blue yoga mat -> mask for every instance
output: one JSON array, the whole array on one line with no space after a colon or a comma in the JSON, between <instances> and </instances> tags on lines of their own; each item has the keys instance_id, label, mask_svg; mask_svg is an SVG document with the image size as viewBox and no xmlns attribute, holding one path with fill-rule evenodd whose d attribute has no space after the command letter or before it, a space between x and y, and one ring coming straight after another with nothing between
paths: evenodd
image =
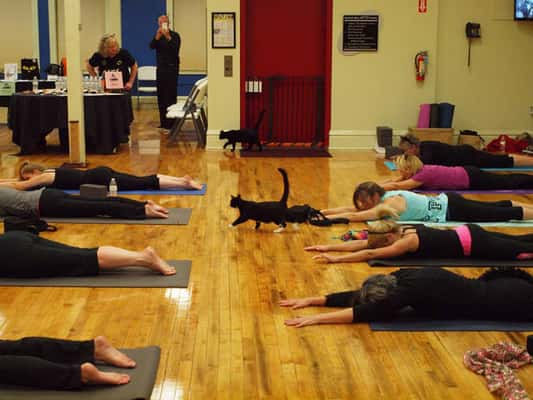
<instances>
[{"instance_id":1,"label":"blue yoga mat","mask_svg":"<svg viewBox=\"0 0 533 400\"><path fill-rule=\"evenodd\" d=\"M119 191L118 194L121 195L182 195L203 195L206 193L207 185L203 184L201 190L187 190L183 189L167 190L148 190L126 191ZM71 194L79 194L79 190L64 190L64 192Z\"/></svg>"},{"instance_id":2,"label":"blue yoga mat","mask_svg":"<svg viewBox=\"0 0 533 400\"><path fill-rule=\"evenodd\" d=\"M480 320L426 320L407 317L389 321L371 322L369 325L373 331L497 331L512 332L533 331L533 321L529 322L519 321L502 321Z\"/></svg>"},{"instance_id":3,"label":"blue yoga mat","mask_svg":"<svg viewBox=\"0 0 533 400\"><path fill-rule=\"evenodd\" d=\"M523 171L533 171L533 166L531 167L524 167L504 168L481 168L482 170L487 171L508 171L512 172ZM385 166L390 170L392 171L396 171L397 167L393 161L384 161Z\"/></svg>"}]
</instances>

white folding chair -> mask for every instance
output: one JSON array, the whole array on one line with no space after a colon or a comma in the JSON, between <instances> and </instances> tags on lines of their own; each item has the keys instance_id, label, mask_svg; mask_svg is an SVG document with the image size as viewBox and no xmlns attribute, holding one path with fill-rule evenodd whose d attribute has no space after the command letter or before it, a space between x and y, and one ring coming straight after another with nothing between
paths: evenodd
<instances>
[{"instance_id":1,"label":"white folding chair","mask_svg":"<svg viewBox=\"0 0 533 400\"><path fill-rule=\"evenodd\" d=\"M175 102L177 103L170 105L172 106L167 107L167 111L174 110L182 110L185 104L186 100L182 100L180 101ZM190 96L197 87L205 82L207 82L207 76L196 81L190 91L188 97Z\"/></svg>"},{"instance_id":2,"label":"white folding chair","mask_svg":"<svg viewBox=\"0 0 533 400\"><path fill-rule=\"evenodd\" d=\"M142 84L149 81L149 83L153 85L153 82L156 81L156 66L143 66L138 68L137 79L137 109L141 108L140 107L140 93L153 93L157 94L157 86L143 86Z\"/></svg>"}]
</instances>

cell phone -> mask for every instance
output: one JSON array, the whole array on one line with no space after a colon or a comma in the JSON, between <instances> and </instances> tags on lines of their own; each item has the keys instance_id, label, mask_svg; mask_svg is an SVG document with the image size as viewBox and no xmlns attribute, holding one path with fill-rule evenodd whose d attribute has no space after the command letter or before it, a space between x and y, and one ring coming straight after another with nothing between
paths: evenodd
<instances>
[{"instance_id":1,"label":"cell phone","mask_svg":"<svg viewBox=\"0 0 533 400\"><path fill-rule=\"evenodd\" d=\"M162 23L162 30L168 31L169 27L168 28L168 24L169 23L166 22Z\"/></svg>"}]
</instances>

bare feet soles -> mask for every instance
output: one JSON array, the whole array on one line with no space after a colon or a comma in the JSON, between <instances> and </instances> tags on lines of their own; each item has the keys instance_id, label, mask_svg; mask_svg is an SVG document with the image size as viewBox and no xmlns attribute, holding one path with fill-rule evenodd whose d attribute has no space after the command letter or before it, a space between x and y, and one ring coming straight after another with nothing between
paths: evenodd
<instances>
[{"instance_id":1,"label":"bare feet soles","mask_svg":"<svg viewBox=\"0 0 533 400\"><path fill-rule=\"evenodd\" d=\"M202 184L195 181L194 181L192 177L188 175L185 175L183 178L185 182L185 186L188 190L189 189L201 190L203 186L202 185Z\"/></svg>"},{"instance_id":2,"label":"bare feet soles","mask_svg":"<svg viewBox=\"0 0 533 400\"><path fill-rule=\"evenodd\" d=\"M145 205L145 213L147 217L160 218L168 218L168 209L162 206L157 204L150 200L149 199Z\"/></svg>"},{"instance_id":3,"label":"bare feet soles","mask_svg":"<svg viewBox=\"0 0 533 400\"><path fill-rule=\"evenodd\" d=\"M96 361L100 361L110 365L125 368L134 368L136 365L135 361L130 358L129 357L112 346L108 339L103 336L99 336L94 339L94 357Z\"/></svg>"},{"instance_id":4,"label":"bare feet soles","mask_svg":"<svg viewBox=\"0 0 533 400\"><path fill-rule=\"evenodd\" d=\"M129 375L125 374L106 372L99 371L93 364L89 363L85 363L81 365L81 379L84 384L103 385L121 385L129 383L130 379Z\"/></svg>"},{"instance_id":5,"label":"bare feet soles","mask_svg":"<svg viewBox=\"0 0 533 400\"><path fill-rule=\"evenodd\" d=\"M156 272L158 272L164 275L173 275L177 272L174 267L172 267L159 257L153 248L148 247L142 251L142 253L144 258L147 263L147 267L151 269Z\"/></svg>"}]
</instances>

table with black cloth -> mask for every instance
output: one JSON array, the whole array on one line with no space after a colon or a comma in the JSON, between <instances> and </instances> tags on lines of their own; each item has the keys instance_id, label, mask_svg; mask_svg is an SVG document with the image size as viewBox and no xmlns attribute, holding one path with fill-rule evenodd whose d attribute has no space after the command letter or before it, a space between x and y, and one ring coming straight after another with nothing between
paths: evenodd
<instances>
[{"instance_id":1,"label":"table with black cloth","mask_svg":"<svg viewBox=\"0 0 533 400\"><path fill-rule=\"evenodd\" d=\"M8 111L8 125L12 132L12 141L21 147L21 154L33 154L46 144L45 138L54 128L58 128L60 143L63 150L68 150L67 96L63 95L45 94L38 95L32 94L18 93L11 96ZM133 120L133 113L130 93L111 94L84 94L84 103L86 148L88 152L103 154L111 154L128 137L130 124Z\"/></svg>"},{"instance_id":2,"label":"table with black cloth","mask_svg":"<svg viewBox=\"0 0 533 400\"><path fill-rule=\"evenodd\" d=\"M15 92L31 91L33 86L33 82L29 80L16 80L15 83ZM38 83L38 89L55 89L55 81L39 80ZM10 96L0 96L0 107L8 107L9 105Z\"/></svg>"}]
</instances>

